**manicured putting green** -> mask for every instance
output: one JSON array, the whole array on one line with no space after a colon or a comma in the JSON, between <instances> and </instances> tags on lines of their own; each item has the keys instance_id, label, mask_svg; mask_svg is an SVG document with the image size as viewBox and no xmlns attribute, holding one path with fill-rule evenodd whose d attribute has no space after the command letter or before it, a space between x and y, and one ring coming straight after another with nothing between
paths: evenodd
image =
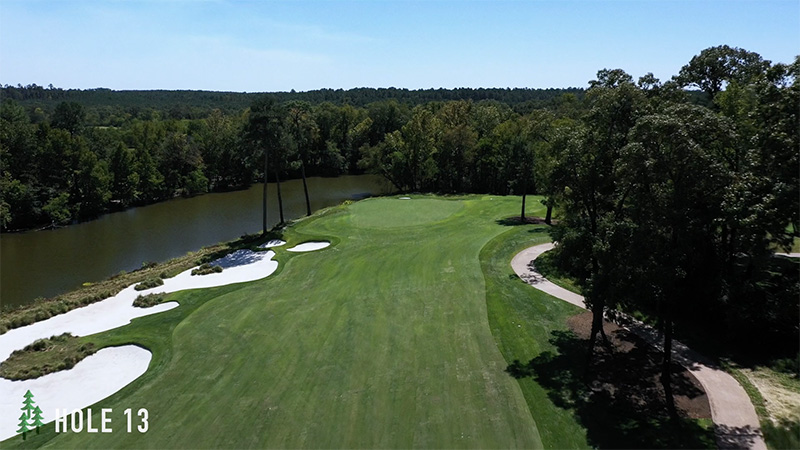
<instances>
[{"instance_id":1,"label":"manicured putting green","mask_svg":"<svg viewBox=\"0 0 800 450\"><path fill-rule=\"evenodd\" d=\"M60 448L116 447L190 448L528 448L586 446L580 426L542 394L531 398L505 370L509 362L504 359L490 328L485 277L479 257L482 249L492 239L511 229L498 220L518 212L520 198L470 198L459 200L382 198L338 207L287 230L288 247L311 239L332 241L330 248L304 254L287 253L284 247L274 247L281 268L273 277L251 283L172 294L181 306L165 313L134 320L131 325L95 337L97 345L137 343L153 350L154 357L148 374L94 408L99 422L99 407L113 408L121 425L125 408L148 408L150 428L147 433L75 434L54 435L51 428L28 438L27 445L46 443ZM536 320L546 329L554 323L563 328L563 305L554 313ZM537 416L531 415L532 400L547 429L539 429ZM499 255L498 263L507 267L512 255ZM504 274L505 283L518 283ZM2 443L20 445L22 440Z\"/></svg>"},{"instance_id":2,"label":"manicured putting green","mask_svg":"<svg viewBox=\"0 0 800 450\"><path fill-rule=\"evenodd\" d=\"M351 205L350 209L353 225L366 228L397 228L418 226L435 223L446 219L463 208L463 203L459 201L453 201L431 198L414 198L410 199L388 198L381 198L362 201Z\"/></svg>"}]
</instances>

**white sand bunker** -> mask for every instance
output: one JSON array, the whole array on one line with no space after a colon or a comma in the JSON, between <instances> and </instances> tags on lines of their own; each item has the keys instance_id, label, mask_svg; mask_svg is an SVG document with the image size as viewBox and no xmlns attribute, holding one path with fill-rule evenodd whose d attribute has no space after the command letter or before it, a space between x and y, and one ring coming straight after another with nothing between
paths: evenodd
<instances>
[{"instance_id":1,"label":"white sand bunker","mask_svg":"<svg viewBox=\"0 0 800 450\"><path fill-rule=\"evenodd\" d=\"M153 293L169 293L190 289L214 287L262 279L274 273L279 264L273 260L274 251L256 252L248 250L239 250L211 263L223 267L223 272L193 276L190 269L164 281L164 285L137 292L132 284L111 298L27 326L11 330L0 336L0 361L7 359L14 350L20 349L36 340L68 332L78 336L84 336L126 325L134 318L169 310L178 306L178 302L170 302L147 308L136 308L131 305L137 296ZM55 420L55 408L70 410L81 409L109 396L139 377L147 370L151 357L150 352L136 346L123 346L103 349L79 362L72 369L53 373L32 380L12 381L0 377L0 440L14 436L18 425L19 409L25 392L30 389L38 406L42 409L45 423ZM286 244L273 242L275 246Z\"/></svg>"},{"instance_id":2,"label":"white sand bunker","mask_svg":"<svg viewBox=\"0 0 800 450\"><path fill-rule=\"evenodd\" d=\"M15 436L19 424L20 408L27 390L31 390L35 404L42 410L43 422L48 423L56 419L55 415L56 409L69 412L89 406L115 393L146 372L152 356L150 352L138 346L129 345L125 346L105 348L79 362L70 370L49 374L33 380L13 381L0 378L0 441ZM118 428L124 425L111 423L114 432L119 432ZM100 423L93 423L93 427L99 427Z\"/></svg>"},{"instance_id":3,"label":"white sand bunker","mask_svg":"<svg viewBox=\"0 0 800 450\"><path fill-rule=\"evenodd\" d=\"M325 248L329 246L331 242L319 241L318 242L312 241L302 243L290 249L287 249L287 251L292 252L306 252L313 251Z\"/></svg>"},{"instance_id":4,"label":"white sand bunker","mask_svg":"<svg viewBox=\"0 0 800 450\"><path fill-rule=\"evenodd\" d=\"M178 302L170 302L147 308L136 308L131 305L137 296L153 293L169 293L189 289L214 287L257 280L267 277L277 269L278 265L277 261L272 261L274 251L254 252L247 250L240 250L211 263L223 267L224 272L192 276L190 269L172 278L164 279L164 285L137 292L132 285L124 289L114 296L104 300L24 327L13 329L0 336L0 361L7 359L13 351L22 348L38 339L69 332L77 336L84 336L119 327L128 324L134 318L169 310L178 306Z\"/></svg>"},{"instance_id":5,"label":"white sand bunker","mask_svg":"<svg viewBox=\"0 0 800 450\"><path fill-rule=\"evenodd\" d=\"M400 200L409 200L412 198L408 197L399 197Z\"/></svg>"},{"instance_id":6,"label":"white sand bunker","mask_svg":"<svg viewBox=\"0 0 800 450\"><path fill-rule=\"evenodd\" d=\"M268 248L280 246L281 246L287 243L286 242L282 240L275 239L267 242L259 246L261 248Z\"/></svg>"}]
</instances>

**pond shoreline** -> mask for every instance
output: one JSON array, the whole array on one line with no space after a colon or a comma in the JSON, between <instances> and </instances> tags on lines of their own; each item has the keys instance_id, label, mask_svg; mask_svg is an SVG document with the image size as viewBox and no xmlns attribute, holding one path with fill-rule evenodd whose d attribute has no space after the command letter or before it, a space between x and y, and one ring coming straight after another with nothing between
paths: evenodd
<instances>
[{"instance_id":1,"label":"pond shoreline","mask_svg":"<svg viewBox=\"0 0 800 450\"><path fill-rule=\"evenodd\" d=\"M211 243L232 241L243 235L262 231L262 185L257 184L246 190L210 193L189 198L180 198L103 215L98 219L60 228L35 232L5 233L0 236L0 310L34 302L38 298L51 298L81 287L84 283L104 279L122 271L131 272L142 267L143 262L162 261L181 256ZM332 178L308 178L308 184L312 210L317 210L352 199L384 194L383 179L373 174ZM305 198L301 179L281 183L283 196L284 216L288 219L304 216L306 211ZM279 216L276 188L272 184L268 189L268 227L276 226Z\"/></svg>"}]
</instances>

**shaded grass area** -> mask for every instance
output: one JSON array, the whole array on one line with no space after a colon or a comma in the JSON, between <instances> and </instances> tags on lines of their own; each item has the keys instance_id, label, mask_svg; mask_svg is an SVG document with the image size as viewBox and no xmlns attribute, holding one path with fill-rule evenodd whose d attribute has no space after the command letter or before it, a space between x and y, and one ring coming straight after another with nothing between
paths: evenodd
<instances>
[{"instance_id":1,"label":"shaded grass area","mask_svg":"<svg viewBox=\"0 0 800 450\"><path fill-rule=\"evenodd\" d=\"M20 350L16 350L4 361L0 365L0 377L12 380L19 380L34 379L53 372L70 369L82 359L96 352L98 348L92 343L68 333L38 340Z\"/></svg>"},{"instance_id":2,"label":"shaded grass area","mask_svg":"<svg viewBox=\"0 0 800 450\"><path fill-rule=\"evenodd\" d=\"M553 332L565 331L567 318L583 310L560 300L551 297L527 285L516 277L510 265L510 261L516 253L530 246L550 241L545 226L518 226L495 238L482 249L480 259L486 282L486 299L490 326L498 346L508 364L512 364L516 360L527 361L547 351L558 351L548 340ZM591 444L587 440L587 431L577 418L576 410L555 404L550 396L557 394L530 377L516 379L535 419L545 448L589 448Z\"/></svg>"},{"instance_id":3,"label":"shaded grass area","mask_svg":"<svg viewBox=\"0 0 800 450\"><path fill-rule=\"evenodd\" d=\"M507 362L507 372L519 382L547 448L580 448L588 446L602 448L714 448L714 439L710 419L686 419L674 424L664 418L663 404L656 402L640 404L627 402L631 390L642 377L642 372L635 372L635 378L625 377L625 370L630 368L632 363L609 357L595 362L594 375L587 378L586 343L567 328L568 319L584 310L531 288L514 276L509 262L516 253L530 246L550 241L545 226L518 226L491 241L481 252L481 262L487 282L487 304L492 331ZM616 398L602 394L609 391L598 387L615 384L626 392ZM650 376L648 387L654 385ZM605 378L596 376L603 373Z\"/></svg>"},{"instance_id":4,"label":"shaded grass area","mask_svg":"<svg viewBox=\"0 0 800 450\"><path fill-rule=\"evenodd\" d=\"M784 420L777 423L769 421L762 424L762 432L768 447L772 449L796 449L800 448L800 420Z\"/></svg>"},{"instance_id":5,"label":"shaded grass area","mask_svg":"<svg viewBox=\"0 0 800 450\"><path fill-rule=\"evenodd\" d=\"M629 332L606 322L607 331L613 345L609 348L598 347L592 360L587 362L586 353L591 320L591 313L584 313L570 319L570 323L581 323L573 331L555 331L549 341L556 347L556 351L543 353L524 364L518 362L509 368L512 375L519 377L531 376L550 390L553 401L564 408L573 408L587 429L591 445L601 448L716 448L715 440L708 402L700 384L682 367L673 363L673 388L681 418L673 421L668 417L663 388L660 382L660 353Z\"/></svg>"},{"instance_id":6,"label":"shaded grass area","mask_svg":"<svg viewBox=\"0 0 800 450\"><path fill-rule=\"evenodd\" d=\"M381 214L381 206L354 212L345 207L333 208L286 231L287 247L309 240L331 240L329 249L296 255L275 247L278 272L264 280L225 287L181 292L169 296L182 305L169 311L133 320L131 325L89 337L99 346L134 344L150 349L155 354L147 373L101 404L118 414L111 419L122 424L124 408L148 408L151 427L147 434L54 434L52 425L25 441L11 439L2 444L11 448L43 445L76 448L141 447L176 448L195 447L448 448L541 448L544 444L518 383L504 372L507 364L498 350L487 320L486 288L478 256L485 243L505 230L494 221L516 211L519 198L496 198L492 202L475 197L463 200L448 218L391 229L392 217L370 217L369 226L358 226L358 214ZM544 406L540 414L560 414L558 408ZM395 199L378 199L371 202L399 202Z\"/></svg>"},{"instance_id":7,"label":"shaded grass area","mask_svg":"<svg viewBox=\"0 0 800 450\"><path fill-rule=\"evenodd\" d=\"M784 417L773 417L767 410L764 396L737 367L749 367L762 376L780 378L786 388L800 393L800 383L797 369L800 358L783 357L770 346L766 348L763 341L752 340L753 333L743 333L751 341L748 348L742 348L711 334L709 327L696 326L680 328L681 335L677 337L705 355L720 358L723 366L743 387L748 394L757 412L767 446L771 448L800 448L800 420L788 419ZM558 285L575 292L581 292L568 275L559 272L552 264L552 258L546 253L537 258L537 268L548 278L552 277ZM776 267L792 266L785 273L797 273L797 261L779 256L773 261ZM632 314L641 320L645 317L636 311ZM793 314L788 314L790 322ZM757 333L764 333L760 328ZM795 237L795 245L799 241Z\"/></svg>"},{"instance_id":8,"label":"shaded grass area","mask_svg":"<svg viewBox=\"0 0 800 450\"><path fill-rule=\"evenodd\" d=\"M553 252L545 252L536 259L534 263L537 271L550 281L559 286L570 291L580 294L582 294L581 288L577 284L574 279L567 274L562 272L555 264L553 260Z\"/></svg>"}]
</instances>

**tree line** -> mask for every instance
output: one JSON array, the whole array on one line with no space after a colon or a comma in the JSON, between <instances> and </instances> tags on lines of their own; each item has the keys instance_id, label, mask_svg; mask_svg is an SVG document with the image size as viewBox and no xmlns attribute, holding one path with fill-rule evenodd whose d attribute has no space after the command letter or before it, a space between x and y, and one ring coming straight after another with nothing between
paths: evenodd
<instances>
[{"instance_id":1,"label":"tree line","mask_svg":"<svg viewBox=\"0 0 800 450\"><path fill-rule=\"evenodd\" d=\"M634 313L657 325L663 334L662 383L667 394L670 415L677 416L671 389L671 347L676 333L710 347L725 348L723 355L742 354L757 355L762 361L787 356L797 364L800 321L797 305L800 288L797 262L773 256L776 250L788 250L800 229L800 118L799 57L789 64L773 64L756 53L721 45L701 51L670 80L663 83L648 75L635 82L622 70L602 70L590 84L581 116L567 127L554 130L544 157L553 161L546 173L546 193L562 212L561 221L552 228L556 264L579 281L593 315L589 354L593 352L596 340L607 341L600 324L610 308ZM706 107L686 102L684 87L700 88L709 101Z\"/></svg>"},{"instance_id":2,"label":"tree line","mask_svg":"<svg viewBox=\"0 0 800 450\"><path fill-rule=\"evenodd\" d=\"M414 106L413 101L382 99L362 107L327 101L315 104L307 101L287 100L284 94L259 94L243 109L230 112L185 104L183 108L197 108L199 119L153 109L141 109L139 115L130 114L121 104L113 108L70 101L58 102L51 112L27 101L49 95L62 99L63 91L32 86L20 89L30 98L19 102L8 97L0 106L0 226L7 231L62 225L93 218L103 213L164 200L179 195L190 196L206 192L244 188L263 178L266 171L261 163L266 152L272 152L273 169L268 172L270 179L356 174L371 171L384 174L400 189L512 193L516 187L507 183L513 164L507 149L495 150L491 140L509 138L527 120L509 104L492 100L435 101ZM581 96L561 90L489 90L413 91L389 89L340 91L320 90L309 94L364 94L364 99L384 97L397 92L422 96L439 95L445 97L467 93L490 97L492 92L522 93L519 101L532 98L559 95L537 104L535 111L546 110L569 115L580 108ZM444 148L432 162L433 146L415 152L410 184L405 182L406 170L398 160L392 169L382 170L381 164L394 153L408 151L406 140L436 138L423 133L442 133ZM277 127L270 140L257 134L257 122L270 114ZM186 92L171 92L179 98L213 99L217 93ZM127 93L80 91L81 95L123 97ZM494 129L509 120L518 121L517 128ZM432 164L441 164L444 169L434 178ZM264 112L267 103L273 111ZM146 91L138 98L149 98Z\"/></svg>"},{"instance_id":3,"label":"tree line","mask_svg":"<svg viewBox=\"0 0 800 450\"><path fill-rule=\"evenodd\" d=\"M39 121L52 114L58 104L64 102L79 102L86 111L87 124L93 126L121 126L127 121L138 119L145 120L157 117L165 119L206 119L215 109L227 114L239 113L249 107L251 103L264 94L260 93L152 90L146 91L117 91L101 88L83 90L58 88L51 86L45 87L33 85L0 86L0 103L10 98L30 111L32 120ZM521 112L547 106L567 92L582 98L584 89L578 88L555 89L502 88L410 89L386 88L322 89L303 92L277 92L269 94L278 102L301 101L316 105L326 102L364 107L372 103L389 100L413 106L434 101L470 100L475 102L492 100L507 104Z\"/></svg>"}]
</instances>

